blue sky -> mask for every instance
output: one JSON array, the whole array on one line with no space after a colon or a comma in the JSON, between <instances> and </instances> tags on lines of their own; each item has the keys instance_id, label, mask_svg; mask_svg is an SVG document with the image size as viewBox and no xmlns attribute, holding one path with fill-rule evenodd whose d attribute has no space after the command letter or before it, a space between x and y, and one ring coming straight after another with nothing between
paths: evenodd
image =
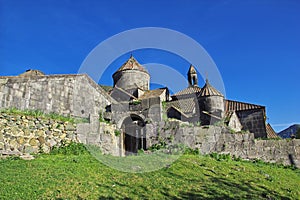
<instances>
[{"instance_id":1,"label":"blue sky","mask_svg":"<svg viewBox=\"0 0 300 200\"><path fill-rule=\"evenodd\" d=\"M37 1L0 0L0 75L17 75L28 69L38 69L48 74L62 74L77 73L84 59L99 43L112 36L126 30L143 27L162 27L175 30L185 34L192 38L202 45L217 65L224 82L227 98L242 101L263 105L267 107L268 122L278 131L286 128L289 124L300 123L299 88L300 66L300 28L299 24L300 14L300 2L296 0L292 1L278 1L274 0L266 1L244 1L236 0L230 1L172 0L135 0L77 1L65 0ZM151 50L132 52L138 61L142 63L160 63L173 67L185 76L190 63L169 53ZM128 58L129 54L122 55L111 65L107 69L100 81L104 84L112 84L111 74ZM205 84L201 78L199 85ZM182 84L182 88L187 86Z\"/></svg>"}]
</instances>

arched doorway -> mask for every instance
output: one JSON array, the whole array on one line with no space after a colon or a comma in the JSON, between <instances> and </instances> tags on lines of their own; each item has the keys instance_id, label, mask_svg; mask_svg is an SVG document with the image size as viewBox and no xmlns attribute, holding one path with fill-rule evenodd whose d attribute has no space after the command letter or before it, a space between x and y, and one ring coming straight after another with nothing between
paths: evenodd
<instances>
[{"instance_id":1,"label":"arched doorway","mask_svg":"<svg viewBox=\"0 0 300 200\"><path fill-rule=\"evenodd\" d=\"M125 155L130 155L138 153L138 150L146 150L146 140L145 127L145 123L142 118L137 115L132 114L123 121L122 127L124 135L124 143Z\"/></svg>"}]
</instances>

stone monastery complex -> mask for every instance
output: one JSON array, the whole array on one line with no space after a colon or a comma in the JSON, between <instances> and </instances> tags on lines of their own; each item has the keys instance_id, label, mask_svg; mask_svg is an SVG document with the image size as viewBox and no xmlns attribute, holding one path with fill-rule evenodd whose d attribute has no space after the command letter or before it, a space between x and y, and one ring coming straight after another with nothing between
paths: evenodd
<instances>
[{"instance_id":1,"label":"stone monastery complex","mask_svg":"<svg viewBox=\"0 0 300 200\"><path fill-rule=\"evenodd\" d=\"M203 87L198 86L198 79L196 69L191 65L187 71L188 87L170 96L168 87L150 90L150 74L132 55L112 76L114 83L113 87L101 86L94 82L89 76L80 74L72 75L46 75L40 71L36 70L28 70L24 73L17 76L4 76L0 77L0 108L11 108L41 110L46 113L52 112L64 115L81 118L88 118L95 116L116 125L123 133L122 147L127 152L135 153L140 149L145 149L151 145L146 139L148 137L144 127L148 124L156 124L168 119L176 119L180 121L192 123L203 126L213 125L217 123L223 123L236 132L244 130L253 133L255 138L277 137L270 124L266 124L266 112L264 106L230 100L225 99L223 95L207 81Z\"/></svg>"}]
</instances>

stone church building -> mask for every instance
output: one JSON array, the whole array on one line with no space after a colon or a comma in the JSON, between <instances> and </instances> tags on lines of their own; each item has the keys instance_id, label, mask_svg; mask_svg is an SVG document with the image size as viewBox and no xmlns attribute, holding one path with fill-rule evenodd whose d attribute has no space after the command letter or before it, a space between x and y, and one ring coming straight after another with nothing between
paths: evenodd
<instances>
[{"instance_id":1,"label":"stone church building","mask_svg":"<svg viewBox=\"0 0 300 200\"><path fill-rule=\"evenodd\" d=\"M113 83L112 87L98 85L89 76L84 74L68 75L46 75L40 71L36 70L28 70L24 73L18 76L4 76L0 77L0 108L36 109L49 113L53 112L59 114L82 118L88 118L91 116L97 116L102 120L110 121L110 123L114 124L125 132L124 145L126 151L136 153L138 149L145 149L149 146L146 143L146 133L144 130L145 125L150 123L155 124L170 118L192 123L203 126L213 125L217 123L224 123L234 131L250 131L257 138L275 137L276 135L270 125L266 123L266 112L264 106L231 100L225 99L223 94L211 85L208 79L203 87L198 86L198 79L196 69L191 65L188 70L187 77L189 85L181 91L171 95L167 87L158 89L150 90L150 75L146 69L132 56L112 75Z\"/></svg>"}]
</instances>

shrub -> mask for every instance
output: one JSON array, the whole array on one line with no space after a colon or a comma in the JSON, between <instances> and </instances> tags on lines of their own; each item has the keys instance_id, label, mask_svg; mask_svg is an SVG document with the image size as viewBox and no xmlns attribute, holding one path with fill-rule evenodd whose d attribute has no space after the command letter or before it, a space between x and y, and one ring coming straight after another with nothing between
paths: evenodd
<instances>
[{"instance_id":1,"label":"shrub","mask_svg":"<svg viewBox=\"0 0 300 200\"><path fill-rule=\"evenodd\" d=\"M58 154L67 155L79 155L87 153L87 150L83 143L79 143L72 142L69 144L61 144L63 145L59 147L55 147L51 150L50 154L54 154L54 155Z\"/></svg>"}]
</instances>

